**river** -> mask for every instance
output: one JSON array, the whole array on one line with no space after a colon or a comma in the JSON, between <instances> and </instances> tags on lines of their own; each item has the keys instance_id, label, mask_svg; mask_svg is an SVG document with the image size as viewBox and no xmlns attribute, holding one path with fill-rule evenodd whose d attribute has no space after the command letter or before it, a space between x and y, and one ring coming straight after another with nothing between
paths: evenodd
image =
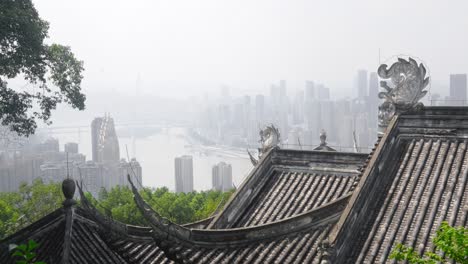
<instances>
[{"instance_id":1,"label":"river","mask_svg":"<svg viewBox=\"0 0 468 264\"><path fill-rule=\"evenodd\" d=\"M236 186L239 186L242 181L251 170L252 166L245 150L226 147L210 146L209 147L194 143L188 138L188 134L184 128L167 128L147 137L139 138L119 137L120 152L121 158L127 158L127 147L130 158L135 156L142 166L143 174L143 185L150 187L159 187L166 186L171 190L175 190L174 175L174 158L183 155L193 155L194 189L198 191L211 189L212 181L211 182L212 166L222 161L232 165L233 181ZM86 155L87 159L91 159L91 136L89 132L84 132L80 134L76 133L54 133L54 137L58 138L62 149L65 142L75 142L79 143L79 150L82 154Z\"/></svg>"}]
</instances>

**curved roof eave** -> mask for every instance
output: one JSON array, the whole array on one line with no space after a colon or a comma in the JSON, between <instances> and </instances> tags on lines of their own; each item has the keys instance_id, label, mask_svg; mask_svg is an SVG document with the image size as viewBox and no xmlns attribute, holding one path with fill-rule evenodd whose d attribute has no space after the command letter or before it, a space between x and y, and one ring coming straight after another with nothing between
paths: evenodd
<instances>
[{"instance_id":1,"label":"curved roof eave","mask_svg":"<svg viewBox=\"0 0 468 264\"><path fill-rule=\"evenodd\" d=\"M350 194L305 213L275 222L256 226L239 228L223 229L191 229L174 223L167 219L162 217L147 204L141 196L136 188L130 178L129 179L136 205L139 209L154 231L152 234L154 240L164 242L164 244L174 242L189 246L210 247L234 246L247 244L253 241L266 240L276 238L309 229L316 229L334 222L338 220L344 208L346 207Z\"/></svg>"}]
</instances>

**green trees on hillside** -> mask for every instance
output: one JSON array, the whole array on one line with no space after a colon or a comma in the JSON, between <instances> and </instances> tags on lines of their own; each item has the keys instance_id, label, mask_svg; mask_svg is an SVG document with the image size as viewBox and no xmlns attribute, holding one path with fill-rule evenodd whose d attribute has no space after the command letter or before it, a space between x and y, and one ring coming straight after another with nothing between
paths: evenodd
<instances>
[{"instance_id":1,"label":"green trees on hillside","mask_svg":"<svg viewBox=\"0 0 468 264\"><path fill-rule=\"evenodd\" d=\"M4 236L13 232L27 225L36 221L47 214L60 207L64 199L61 189L60 184L44 184L41 179L37 179L31 185L21 184L18 192L10 193L0 193L0 239Z\"/></svg>"},{"instance_id":2,"label":"green trees on hillside","mask_svg":"<svg viewBox=\"0 0 468 264\"><path fill-rule=\"evenodd\" d=\"M166 187L154 189L146 188L140 192L145 201L161 215L178 224L183 224L197 221L208 217L215 211L218 206L222 207L234 191L224 193L217 191L208 191L185 193L178 193L170 192ZM130 188L117 186L110 191L101 191L100 196L105 199L96 200L91 198L92 203L103 213L110 216L114 219L125 223L137 225L145 225L145 221L137 208L133 199L133 195Z\"/></svg>"},{"instance_id":3,"label":"green trees on hillside","mask_svg":"<svg viewBox=\"0 0 468 264\"><path fill-rule=\"evenodd\" d=\"M18 192L8 193L0 193L0 239L36 221L42 217L61 207L64 200L60 183L44 184L39 178L30 185L22 184ZM217 191L208 191L177 194L169 191L166 187L157 189L147 188L141 191L143 197L158 213L176 223L183 224L200 220L208 217L215 211L218 206L222 207L234 191L224 193ZM102 189L97 200L87 194L88 199L103 213L118 221L125 223L136 225L146 225L145 221L137 208L133 199L133 194L129 188L117 186L111 190Z\"/></svg>"}]
</instances>

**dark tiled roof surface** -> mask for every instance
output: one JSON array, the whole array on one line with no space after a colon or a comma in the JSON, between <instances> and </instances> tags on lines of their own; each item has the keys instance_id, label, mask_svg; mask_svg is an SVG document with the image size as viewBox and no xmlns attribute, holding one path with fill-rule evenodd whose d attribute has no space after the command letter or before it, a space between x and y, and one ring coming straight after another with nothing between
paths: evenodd
<instances>
[{"instance_id":1,"label":"dark tiled roof surface","mask_svg":"<svg viewBox=\"0 0 468 264\"><path fill-rule=\"evenodd\" d=\"M348 153L325 151L303 151L279 149L275 148L266 154L226 205L223 211L214 219L209 228L215 229L236 228L253 226L275 222L310 211L326 203L332 202L350 193L354 187L361 168L365 162L368 154Z\"/></svg>"},{"instance_id":2,"label":"dark tiled roof surface","mask_svg":"<svg viewBox=\"0 0 468 264\"><path fill-rule=\"evenodd\" d=\"M152 264L157 263L174 263L166 257L161 249L157 247L154 241L141 242L137 242L129 240L121 239L110 240L109 245L117 252L130 263Z\"/></svg>"},{"instance_id":3,"label":"dark tiled roof surface","mask_svg":"<svg viewBox=\"0 0 468 264\"><path fill-rule=\"evenodd\" d=\"M279 169L274 171L271 176L264 175L269 178L262 191L251 203L249 209L243 212L239 221L232 226L235 227L242 227L259 225L284 219L316 208L324 204L337 199L348 193L352 187L355 177L350 175L346 176L333 174L314 173L302 172L298 171L294 172Z\"/></svg>"},{"instance_id":4,"label":"dark tiled roof surface","mask_svg":"<svg viewBox=\"0 0 468 264\"><path fill-rule=\"evenodd\" d=\"M320 263L322 256L322 252L318 249L322 241L329 232L331 225L327 225L320 228L299 233L278 239L253 243L246 246L240 247L200 248L175 245L165 250L172 252L174 258L178 261L182 261L185 263L261 263Z\"/></svg>"},{"instance_id":5,"label":"dark tiled roof surface","mask_svg":"<svg viewBox=\"0 0 468 264\"><path fill-rule=\"evenodd\" d=\"M398 171L369 234L364 246L359 255L358 262L374 263L386 261L393 246L397 242L413 247L420 253L433 250L432 237L442 221L448 221L450 225L466 226L467 214L467 180L468 166L467 145L466 141L437 139L413 139L406 142Z\"/></svg>"},{"instance_id":6,"label":"dark tiled roof surface","mask_svg":"<svg viewBox=\"0 0 468 264\"><path fill-rule=\"evenodd\" d=\"M396 244L401 243L414 248L418 254L435 251L432 238L443 221L447 221L451 226L467 226L468 201L468 191L467 187L468 173L467 137L468 133L468 112L466 108L444 107L426 107L426 108L402 114L392 120L386 132L368 163L360 181L340 219L330 233L328 240L334 246L332 260L338 263L391 263L389 256Z\"/></svg>"},{"instance_id":7,"label":"dark tiled roof surface","mask_svg":"<svg viewBox=\"0 0 468 264\"><path fill-rule=\"evenodd\" d=\"M65 217L64 209L62 208L52 213L7 239L1 242L0 249L0 255L1 263L15 263L16 259L13 258L8 250L9 244L20 244L25 243L31 239L39 243L39 247L34 251L38 254L36 260L44 261L47 263L61 263L62 259L65 231ZM74 213L75 214L72 228L71 251L69 263L127 263L124 259L114 252L104 241L98 234L98 227L91 222L79 216L84 212L79 208L75 208Z\"/></svg>"}]
</instances>

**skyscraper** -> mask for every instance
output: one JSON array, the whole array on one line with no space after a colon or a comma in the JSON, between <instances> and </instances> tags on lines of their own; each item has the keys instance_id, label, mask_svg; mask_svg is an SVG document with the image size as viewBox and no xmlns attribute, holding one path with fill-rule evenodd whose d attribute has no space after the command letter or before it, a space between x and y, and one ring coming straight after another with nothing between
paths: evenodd
<instances>
[{"instance_id":1,"label":"skyscraper","mask_svg":"<svg viewBox=\"0 0 468 264\"><path fill-rule=\"evenodd\" d=\"M229 190L233 188L232 179L232 167L231 165L224 162L220 162L212 167L212 188L215 190L222 191L224 192Z\"/></svg>"},{"instance_id":2,"label":"skyscraper","mask_svg":"<svg viewBox=\"0 0 468 264\"><path fill-rule=\"evenodd\" d=\"M378 97L379 89L378 81L378 77L376 72L371 72L369 78L369 98L368 102L369 124L370 127L375 128L377 127L377 119L379 99Z\"/></svg>"},{"instance_id":3,"label":"skyscraper","mask_svg":"<svg viewBox=\"0 0 468 264\"><path fill-rule=\"evenodd\" d=\"M175 190L177 193L186 192L193 192L193 161L192 156L186 155L175 158Z\"/></svg>"},{"instance_id":4,"label":"skyscraper","mask_svg":"<svg viewBox=\"0 0 468 264\"><path fill-rule=\"evenodd\" d=\"M367 71L365 70L359 70L357 74L357 87L358 99L364 99L368 94L367 87L368 83L367 78Z\"/></svg>"},{"instance_id":5,"label":"skyscraper","mask_svg":"<svg viewBox=\"0 0 468 264\"><path fill-rule=\"evenodd\" d=\"M67 153L73 154L77 154L79 153L78 150L78 144L73 142L69 142L64 145L64 151Z\"/></svg>"},{"instance_id":6,"label":"skyscraper","mask_svg":"<svg viewBox=\"0 0 468 264\"><path fill-rule=\"evenodd\" d=\"M256 118L256 122L259 123L264 122L265 116L265 96L260 94L258 94L257 96L256 94L255 104Z\"/></svg>"},{"instance_id":7,"label":"skyscraper","mask_svg":"<svg viewBox=\"0 0 468 264\"><path fill-rule=\"evenodd\" d=\"M91 124L92 142L92 158L94 162L112 162L117 163L120 161L120 157L119 144L114 125L114 121L108 114L103 117L99 117L94 119Z\"/></svg>"},{"instance_id":8,"label":"skyscraper","mask_svg":"<svg viewBox=\"0 0 468 264\"><path fill-rule=\"evenodd\" d=\"M450 105L457 106L462 106L466 105L467 95L467 75L465 74L451 74L450 77L450 101L451 99Z\"/></svg>"},{"instance_id":9,"label":"skyscraper","mask_svg":"<svg viewBox=\"0 0 468 264\"><path fill-rule=\"evenodd\" d=\"M314 100L316 95L314 82L312 81L306 81L305 84L305 97L304 99L307 103L308 101L312 101Z\"/></svg>"},{"instance_id":10,"label":"skyscraper","mask_svg":"<svg viewBox=\"0 0 468 264\"><path fill-rule=\"evenodd\" d=\"M378 101L379 86L378 83L378 76L376 72L371 72L369 76L369 95L371 102Z\"/></svg>"},{"instance_id":11,"label":"skyscraper","mask_svg":"<svg viewBox=\"0 0 468 264\"><path fill-rule=\"evenodd\" d=\"M320 100L329 100L330 98L330 92L329 88L327 88L322 84L318 84L316 88L317 88L316 90L317 94L317 98Z\"/></svg>"}]
</instances>

